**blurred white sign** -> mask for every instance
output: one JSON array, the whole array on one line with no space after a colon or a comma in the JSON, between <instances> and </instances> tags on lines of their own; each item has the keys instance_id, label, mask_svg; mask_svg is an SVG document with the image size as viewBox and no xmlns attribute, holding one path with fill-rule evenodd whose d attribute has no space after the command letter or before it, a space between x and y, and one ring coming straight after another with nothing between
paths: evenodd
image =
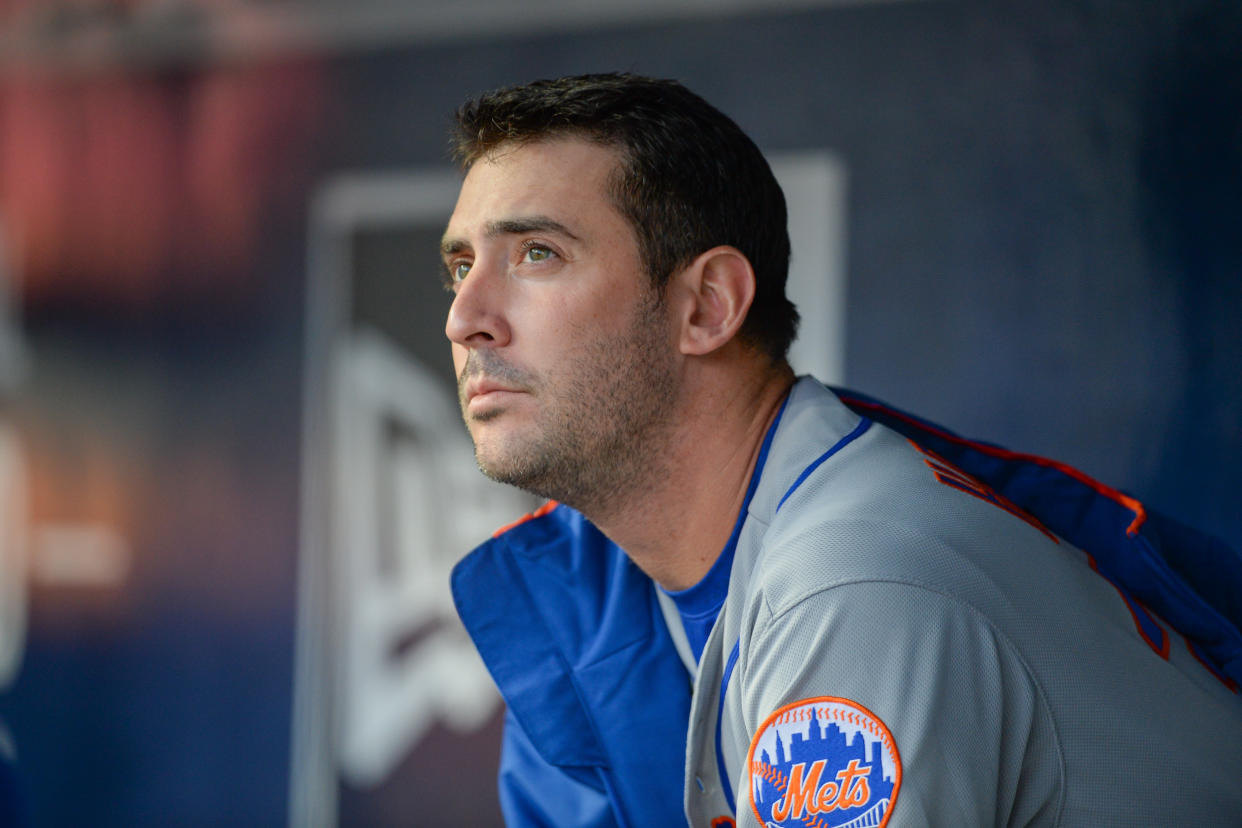
<instances>
[{"instance_id":1,"label":"blurred white sign","mask_svg":"<svg viewBox=\"0 0 1242 828\"><path fill-rule=\"evenodd\" d=\"M466 731L486 724L501 702L492 681L458 620L448 587L450 570L463 553L526 509L526 501L514 492L488 483L474 468L472 449L462 427L455 399L444 391L443 383L376 332L363 330L340 350L335 367L336 449L336 580L342 634L337 662L339 763L348 780L363 787L380 783L437 720Z\"/></svg>"}]
</instances>

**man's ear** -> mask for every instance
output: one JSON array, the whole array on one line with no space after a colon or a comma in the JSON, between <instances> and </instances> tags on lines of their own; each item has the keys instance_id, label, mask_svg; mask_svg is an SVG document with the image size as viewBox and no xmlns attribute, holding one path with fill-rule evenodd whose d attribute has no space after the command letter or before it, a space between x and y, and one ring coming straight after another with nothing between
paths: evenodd
<instances>
[{"instance_id":1,"label":"man's ear","mask_svg":"<svg viewBox=\"0 0 1242 828\"><path fill-rule=\"evenodd\" d=\"M746 317L755 294L755 276L750 262L739 250L730 246L718 246L702 253L688 266L674 276L680 325L679 348L684 355L705 355L717 350L735 337Z\"/></svg>"}]
</instances>

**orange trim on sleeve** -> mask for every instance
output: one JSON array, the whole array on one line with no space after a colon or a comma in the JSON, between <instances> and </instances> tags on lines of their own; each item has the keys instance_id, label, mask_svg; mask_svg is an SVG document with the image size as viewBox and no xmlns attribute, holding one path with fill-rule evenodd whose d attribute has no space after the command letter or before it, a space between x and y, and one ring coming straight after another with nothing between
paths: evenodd
<instances>
[{"instance_id":1,"label":"orange trim on sleeve","mask_svg":"<svg viewBox=\"0 0 1242 828\"><path fill-rule=\"evenodd\" d=\"M560 504L556 501L550 500L545 503L535 511L527 514L516 520L499 528L493 533L492 537L496 538L513 529L529 521L543 516L549 513Z\"/></svg>"},{"instance_id":2,"label":"orange trim on sleeve","mask_svg":"<svg viewBox=\"0 0 1242 828\"><path fill-rule=\"evenodd\" d=\"M1053 533L1037 518L983 482L971 476L931 449L920 445L906 437L908 443L918 452L924 455L924 462L932 471L938 481L944 484L976 497L1006 511L1037 529L1055 543L1060 544L1060 539Z\"/></svg>"},{"instance_id":3,"label":"orange trim on sleeve","mask_svg":"<svg viewBox=\"0 0 1242 828\"><path fill-rule=\"evenodd\" d=\"M1240 690L1238 682L1223 674L1213 665L1204 659L1198 650L1186 636L1182 635L1183 640L1189 653L1197 661L1216 678L1235 694L1239 694Z\"/></svg>"},{"instance_id":4,"label":"orange trim on sleeve","mask_svg":"<svg viewBox=\"0 0 1242 828\"><path fill-rule=\"evenodd\" d=\"M1102 483L1074 468L1063 463L1036 455L1014 452L998 447L981 443L961 437L900 412L878 404L843 395L851 405L885 413L948 441L973 448L983 453L1002 459L1028 462L1037 465L1055 469L1094 490L1100 494L1119 503L1134 513L1135 517L1126 530L1127 535L1134 536L1146 520L1146 509L1140 501Z\"/></svg>"}]
</instances>

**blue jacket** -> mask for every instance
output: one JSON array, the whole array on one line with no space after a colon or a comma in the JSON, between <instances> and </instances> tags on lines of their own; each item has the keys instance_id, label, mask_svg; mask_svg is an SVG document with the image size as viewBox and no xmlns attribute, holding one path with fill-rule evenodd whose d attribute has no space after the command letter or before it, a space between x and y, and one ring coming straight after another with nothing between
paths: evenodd
<instances>
[{"instance_id":1,"label":"blue jacket","mask_svg":"<svg viewBox=\"0 0 1242 828\"><path fill-rule=\"evenodd\" d=\"M558 505L495 536L464 559L453 572L453 589L458 611L509 706L500 777L502 807L510 825L659 826L683 824L683 783L691 686L648 579L622 551L576 511ZM1128 595L1139 599L1194 642L1204 657L1227 680L1242 681L1242 560L1218 541L1149 511L1141 503L1057 463L962 439L945 430L851 392L837 393L856 412L899 432L971 474L1093 556L1100 571Z\"/></svg>"}]
</instances>

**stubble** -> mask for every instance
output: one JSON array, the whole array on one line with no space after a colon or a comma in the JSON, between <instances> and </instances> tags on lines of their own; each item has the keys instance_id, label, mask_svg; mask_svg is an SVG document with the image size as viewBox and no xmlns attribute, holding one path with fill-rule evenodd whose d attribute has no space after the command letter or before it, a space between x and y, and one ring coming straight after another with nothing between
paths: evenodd
<instances>
[{"instance_id":1,"label":"stubble","mask_svg":"<svg viewBox=\"0 0 1242 828\"><path fill-rule=\"evenodd\" d=\"M636 304L630 326L614 337L600 338L591 331L577 331L572 340L584 343L547 377L534 377L505 363L491 351L471 352L458 385L478 373L528 391L538 403L539 413L531 433L483 453L475 437L476 461L485 476L546 498L554 499L589 514L615 509L648 487L663 474L667 464L666 437L671 429L676 397L675 367L664 327L663 306L657 291L652 291ZM475 418L479 424L505 416L503 411Z\"/></svg>"}]
</instances>

